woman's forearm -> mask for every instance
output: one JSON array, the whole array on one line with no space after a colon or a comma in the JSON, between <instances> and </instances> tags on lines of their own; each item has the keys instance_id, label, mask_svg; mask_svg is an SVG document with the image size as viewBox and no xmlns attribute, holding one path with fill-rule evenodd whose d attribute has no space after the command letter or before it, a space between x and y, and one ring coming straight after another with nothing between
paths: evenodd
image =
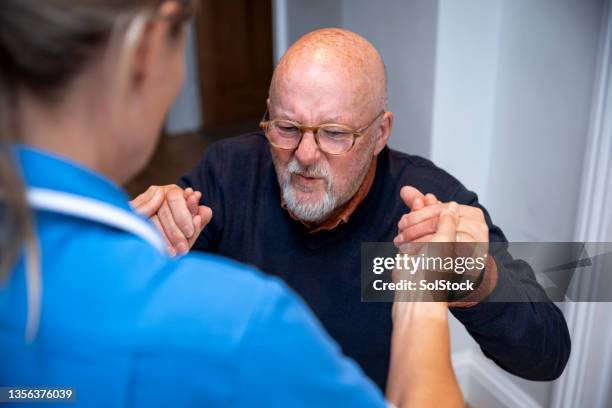
<instances>
[{"instance_id":1,"label":"woman's forearm","mask_svg":"<svg viewBox=\"0 0 612 408\"><path fill-rule=\"evenodd\" d=\"M399 302L394 305L394 324L391 348L391 360L387 390L387 399L399 408L428 407L434 406L449 407L464 407L464 401L451 364L450 353L450 339L446 304L429 302Z\"/></svg>"}]
</instances>

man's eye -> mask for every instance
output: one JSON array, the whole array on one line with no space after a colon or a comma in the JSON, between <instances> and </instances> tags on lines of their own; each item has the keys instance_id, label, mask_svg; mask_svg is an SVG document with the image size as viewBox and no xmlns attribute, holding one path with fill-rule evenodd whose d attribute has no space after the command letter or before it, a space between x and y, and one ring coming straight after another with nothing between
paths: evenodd
<instances>
[{"instance_id":1,"label":"man's eye","mask_svg":"<svg viewBox=\"0 0 612 408\"><path fill-rule=\"evenodd\" d=\"M335 129L322 129L323 134L328 137L333 138L345 138L350 136L351 134L345 130Z\"/></svg>"},{"instance_id":2,"label":"man's eye","mask_svg":"<svg viewBox=\"0 0 612 408\"><path fill-rule=\"evenodd\" d=\"M288 133L297 132L298 130L298 128L294 126L290 125L277 125L277 128L282 132Z\"/></svg>"}]
</instances>

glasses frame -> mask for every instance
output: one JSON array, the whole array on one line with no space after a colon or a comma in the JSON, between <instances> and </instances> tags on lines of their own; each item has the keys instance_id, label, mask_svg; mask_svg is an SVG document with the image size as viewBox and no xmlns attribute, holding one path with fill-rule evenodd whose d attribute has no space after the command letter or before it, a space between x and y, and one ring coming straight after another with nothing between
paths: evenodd
<instances>
[{"instance_id":1,"label":"glasses frame","mask_svg":"<svg viewBox=\"0 0 612 408\"><path fill-rule=\"evenodd\" d=\"M354 146L358 138L366 134L368 130L374 123L378 119L387 111L384 109L378 114L374 118L370 123L360 128L355 130L346 125L335 123L326 123L315 126L309 126L287 119L269 119L269 111L267 108L259 126L263 131L269 143L275 147L284 150L296 150L300 145L306 132L311 130L318 148L323 152L327 154L336 156L348 153ZM352 134L353 138L351 146L346 151L339 153L331 153L324 150L319 143L319 129L328 126L334 126L346 129L348 133ZM272 142L268 134L268 130L270 125L280 121L289 123L295 126L299 130L301 135L296 146L292 148L281 147Z\"/></svg>"}]
</instances>

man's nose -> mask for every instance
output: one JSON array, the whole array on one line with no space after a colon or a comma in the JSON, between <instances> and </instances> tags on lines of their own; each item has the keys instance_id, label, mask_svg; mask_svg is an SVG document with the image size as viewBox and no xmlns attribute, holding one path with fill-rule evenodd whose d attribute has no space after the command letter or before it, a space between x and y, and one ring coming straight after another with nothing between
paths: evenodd
<instances>
[{"instance_id":1,"label":"man's nose","mask_svg":"<svg viewBox=\"0 0 612 408\"><path fill-rule=\"evenodd\" d=\"M305 165L309 165L314 163L318 161L320 157L321 153L316 142L314 133L310 130L305 132L294 154L297 159L301 164Z\"/></svg>"}]
</instances>

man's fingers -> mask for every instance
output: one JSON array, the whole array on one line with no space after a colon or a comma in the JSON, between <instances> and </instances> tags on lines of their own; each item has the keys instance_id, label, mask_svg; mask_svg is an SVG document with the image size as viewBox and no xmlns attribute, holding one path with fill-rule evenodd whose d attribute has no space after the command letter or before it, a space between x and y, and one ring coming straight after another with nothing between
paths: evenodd
<instances>
[{"instance_id":1,"label":"man's fingers","mask_svg":"<svg viewBox=\"0 0 612 408\"><path fill-rule=\"evenodd\" d=\"M146 192L140 195L130 202L131 206L139 213L148 218L152 217L159 209L164 201L164 196L163 191L160 187L156 186L151 186Z\"/></svg>"},{"instance_id":2,"label":"man's fingers","mask_svg":"<svg viewBox=\"0 0 612 408\"><path fill-rule=\"evenodd\" d=\"M188 196L186 200L187 206L192 216L194 216L198 215L198 199L197 199L195 194L190 194L192 195ZM197 230L197 229L198 228L194 229Z\"/></svg>"},{"instance_id":3,"label":"man's fingers","mask_svg":"<svg viewBox=\"0 0 612 408\"><path fill-rule=\"evenodd\" d=\"M411 212L402 216L398 224L398 234L394 239L394 243L398 245L409 242L421 242L423 237L431 237L436 231L438 226L437 223L442 212L449 207L450 203L441 203L431 204L436 197L431 193L431 197L425 196L425 202L430 204L419 210ZM477 242L488 242L488 228L486 224L482 210L479 208L466 205L459 205L455 203L455 207L457 211L458 221L457 231L461 232L466 234L466 240Z\"/></svg>"},{"instance_id":4,"label":"man's fingers","mask_svg":"<svg viewBox=\"0 0 612 408\"><path fill-rule=\"evenodd\" d=\"M458 222L458 206L456 202L451 202L448 207L441 212L438 223L437 230L431 241L434 242L455 242Z\"/></svg>"},{"instance_id":5,"label":"man's fingers","mask_svg":"<svg viewBox=\"0 0 612 408\"><path fill-rule=\"evenodd\" d=\"M404 215L400 220L398 227L401 231L412 226L420 223L430 218L438 217L443 210L447 207L447 204L435 204L423 208L417 211L413 211L408 214Z\"/></svg>"},{"instance_id":6,"label":"man's fingers","mask_svg":"<svg viewBox=\"0 0 612 408\"><path fill-rule=\"evenodd\" d=\"M437 198L434 194L430 193L429 193L425 195L425 205L428 206L433 205L438 203L438 199Z\"/></svg>"},{"instance_id":7,"label":"man's fingers","mask_svg":"<svg viewBox=\"0 0 612 408\"><path fill-rule=\"evenodd\" d=\"M188 241L189 248L191 248L192 247L199 236L200 231L203 229L202 224L202 218L199 214L193 217L193 224L197 232L197 233L192 236Z\"/></svg>"},{"instance_id":8,"label":"man's fingers","mask_svg":"<svg viewBox=\"0 0 612 408\"><path fill-rule=\"evenodd\" d=\"M458 205L458 210L460 217L465 218L482 221L484 221L484 215L481 209L477 207L475 207L468 205Z\"/></svg>"},{"instance_id":9,"label":"man's fingers","mask_svg":"<svg viewBox=\"0 0 612 408\"><path fill-rule=\"evenodd\" d=\"M449 204L440 202L437 204L429 205L418 211L411 211L410 213L403 215L398 224L398 228L402 230L419 223L429 218L439 216L443 209L447 208ZM484 216L482 210L479 208L466 205L458 205L458 210L460 217L484 222Z\"/></svg>"},{"instance_id":10,"label":"man's fingers","mask_svg":"<svg viewBox=\"0 0 612 408\"><path fill-rule=\"evenodd\" d=\"M184 197L186 201L188 209L193 217L198 215L198 207L202 196L201 192L193 190L192 188L188 188L184 190ZM197 228L194 229L197 230Z\"/></svg>"},{"instance_id":11,"label":"man's fingers","mask_svg":"<svg viewBox=\"0 0 612 408\"><path fill-rule=\"evenodd\" d=\"M199 206L198 209L198 213L201 218L201 225L200 230L201 230L206 227L211 220L213 216L213 212L212 212L211 208L210 208L206 206Z\"/></svg>"},{"instance_id":12,"label":"man's fingers","mask_svg":"<svg viewBox=\"0 0 612 408\"><path fill-rule=\"evenodd\" d=\"M400 196L403 202L413 211L421 209L424 205L425 196L417 189L411 186L403 186L400 191Z\"/></svg>"},{"instance_id":13,"label":"man's fingers","mask_svg":"<svg viewBox=\"0 0 612 408\"><path fill-rule=\"evenodd\" d=\"M461 238L460 239L461 242L488 242L488 226L483 222L479 222L474 220L468 219L460 218L457 228L457 232Z\"/></svg>"},{"instance_id":14,"label":"man's fingers","mask_svg":"<svg viewBox=\"0 0 612 408\"><path fill-rule=\"evenodd\" d=\"M154 216L150 218L153 223L160 233L164 240L167 246L167 250L170 256L172 257L176 256L176 251L168 239L157 215L154 215Z\"/></svg>"},{"instance_id":15,"label":"man's fingers","mask_svg":"<svg viewBox=\"0 0 612 408\"><path fill-rule=\"evenodd\" d=\"M178 254L186 253L189 249L188 244L188 240L176 223L171 210L167 202L164 202L159 210L158 215L165 234L168 239ZM191 215L189 216L191 223L192 221Z\"/></svg>"},{"instance_id":16,"label":"man's fingers","mask_svg":"<svg viewBox=\"0 0 612 408\"><path fill-rule=\"evenodd\" d=\"M415 240L423 236L435 233L437 228L438 217L432 217L410 227L404 229L399 232L398 236L400 236L403 242L410 242Z\"/></svg>"},{"instance_id":17,"label":"man's fingers","mask_svg":"<svg viewBox=\"0 0 612 408\"><path fill-rule=\"evenodd\" d=\"M183 192L180 188L171 188L166 193L166 199L175 223L180 229L185 238L190 238L195 232L193 224L193 218L194 214L192 214L184 197Z\"/></svg>"},{"instance_id":18,"label":"man's fingers","mask_svg":"<svg viewBox=\"0 0 612 408\"><path fill-rule=\"evenodd\" d=\"M192 247L202 231L210 221L212 218L212 211L209 207L203 206L199 206L197 215L193 217L193 222L196 232L188 241L189 247L190 248Z\"/></svg>"},{"instance_id":19,"label":"man's fingers","mask_svg":"<svg viewBox=\"0 0 612 408\"><path fill-rule=\"evenodd\" d=\"M431 242L434 236L434 234L430 234L419 238L411 242L412 243L422 243L420 242L426 243Z\"/></svg>"},{"instance_id":20,"label":"man's fingers","mask_svg":"<svg viewBox=\"0 0 612 408\"><path fill-rule=\"evenodd\" d=\"M184 197L187 203L188 207L191 212L193 216L197 215L197 207L200 197L196 195L198 192L194 190L190 187L187 188L183 190Z\"/></svg>"}]
</instances>

